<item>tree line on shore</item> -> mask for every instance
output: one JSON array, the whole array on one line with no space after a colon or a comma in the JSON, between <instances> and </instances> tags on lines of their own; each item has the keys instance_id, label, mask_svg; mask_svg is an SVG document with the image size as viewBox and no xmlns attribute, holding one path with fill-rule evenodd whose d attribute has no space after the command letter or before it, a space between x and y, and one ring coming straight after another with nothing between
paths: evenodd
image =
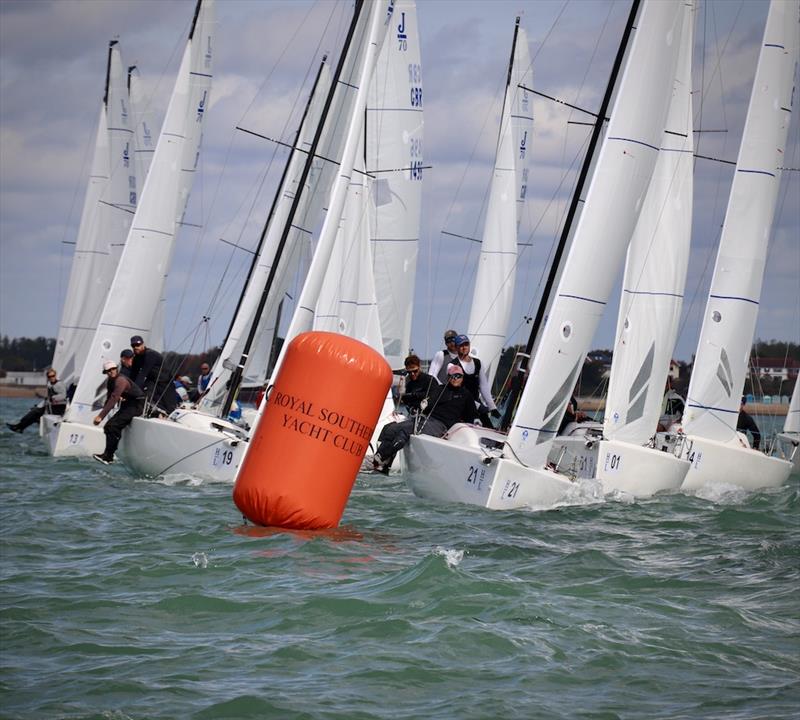
<instances>
[{"instance_id":1,"label":"tree line on shore","mask_svg":"<svg viewBox=\"0 0 800 720\"><path fill-rule=\"evenodd\" d=\"M42 336L34 338L13 338L3 335L0 339L0 378L7 372L44 371L52 361L56 340ZM612 350L599 350L590 351L579 379L579 391L582 396L603 396L608 379L608 369L613 355ZM744 393L756 395L790 395L794 386L795 378L785 379L766 375L754 370L749 373L745 384ZM755 358L773 358L800 364L800 344L776 340L763 341L759 339L755 342L751 351L751 366L756 367ZM193 354L183 354L170 351L164 353L165 365L179 374L196 375L202 362L213 364L221 350L218 346L201 353ZM496 395L508 380L516 355L524 350L523 346L512 346L505 349L498 367L497 378L494 389ZM671 381L674 390L685 396L691 373L691 363L679 363L680 373L679 377Z\"/></svg>"}]
</instances>

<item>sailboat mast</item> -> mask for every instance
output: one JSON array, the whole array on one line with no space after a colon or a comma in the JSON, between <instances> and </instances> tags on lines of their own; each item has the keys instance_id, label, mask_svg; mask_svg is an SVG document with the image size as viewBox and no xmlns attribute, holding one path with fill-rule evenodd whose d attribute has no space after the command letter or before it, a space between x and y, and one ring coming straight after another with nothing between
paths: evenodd
<instances>
[{"instance_id":1,"label":"sailboat mast","mask_svg":"<svg viewBox=\"0 0 800 720\"><path fill-rule=\"evenodd\" d=\"M326 119L334 98L337 87L364 4L364 0L357 0L352 19L337 65L312 143L298 183L298 190L294 198L276 250L275 260L272 264L254 318L259 318L263 311L278 267L278 261L281 256L293 224L295 215L302 196L302 191L314 162L317 148L321 138ZM230 378L228 390L221 412L221 417L225 418L229 413L242 378L246 362L258 328L257 320L251 326L239 361Z\"/></svg>"},{"instance_id":2,"label":"sailboat mast","mask_svg":"<svg viewBox=\"0 0 800 720\"><path fill-rule=\"evenodd\" d=\"M575 217L601 135L618 77L627 49L641 0L633 0L629 14L612 68L602 102L595 121L587 150L570 204L559 241L551 264L542 295L521 362L510 393L502 423L504 428L509 426L521 391L530 356L539 334L554 286L556 281Z\"/></svg>"}]
</instances>

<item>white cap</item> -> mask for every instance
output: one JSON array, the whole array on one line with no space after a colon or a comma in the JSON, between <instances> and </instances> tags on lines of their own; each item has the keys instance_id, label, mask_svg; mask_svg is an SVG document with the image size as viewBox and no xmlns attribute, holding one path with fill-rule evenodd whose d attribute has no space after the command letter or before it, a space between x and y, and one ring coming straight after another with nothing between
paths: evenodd
<instances>
[{"instance_id":1,"label":"white cap","mask_svg":"<svg viewBox=\"0 0 800 720\"><path fill-rule=\"evenodd\" d=\"M117 369L118 367L117 363L113 361L107 361L103 363L103 374L106 374L109 370L113 369Z\"/></svg>"}]
</instances>

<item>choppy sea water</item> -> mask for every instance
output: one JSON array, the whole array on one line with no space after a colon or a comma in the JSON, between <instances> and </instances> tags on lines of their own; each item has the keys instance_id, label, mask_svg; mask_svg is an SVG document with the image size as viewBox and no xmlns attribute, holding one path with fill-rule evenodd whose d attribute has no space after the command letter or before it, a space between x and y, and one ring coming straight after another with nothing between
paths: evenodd
<instances>
[{"instance_id":1,"label":"choppy sea water","mask_svg":"<svg viewBox=\"0 0 800 720\"><path fill-rule=\"evenodd\" d=\"M339 531L324 533L270 532L242 525L228 485L198 482L188 477L154 481L133 477L120 465L105 467L90 460L50 459L32 428L23 437L0 429L0 718L398 718L798 718L800 707L800 495L797 477L778 491L749 494L729 489L657 497L646 502L589 502L548 512L494 512L458 505L436 505L413 497L399 477L359 476ZM18 418L30 401L1 401L0 421Z\"/></svg>"}]
</instances>

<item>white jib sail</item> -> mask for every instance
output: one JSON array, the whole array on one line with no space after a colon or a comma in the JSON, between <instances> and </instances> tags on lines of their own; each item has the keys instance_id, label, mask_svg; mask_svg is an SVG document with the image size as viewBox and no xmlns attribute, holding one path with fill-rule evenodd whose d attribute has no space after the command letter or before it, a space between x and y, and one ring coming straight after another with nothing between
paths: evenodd
<instances>
[{"instance_id":1,"label":"white jib sail","mask_svg":"<svg viewBox=\"0 0 800 720\"><path fill-rule=\"evenodd\" d=\"M355 74L348 83L353 102L348 103L347 128L339 169L333 185L327 212L313 258L294 314L287 331L282 351L272 375L273 383L288 345L298 334L311 330L317 301L338 232L352 174L362 129L367 92L376 61L392 18L391 5L384 0L370 4L366 35L359 45L362 60L354 65ZM339 83L343 91L348 89L343 83Z\"/></svg>"},{"instance_id":2,"label":"white jib sail","mask_svg":"<svg viewBox=\"0 0 800 720\"><path fill-rule=\"evenodd\" d=\"M413 0L399 0L395 3L392 23L377 62L370 87L366 116L366 167L373 179L371 184L373 277L376 286L384 355L393 368L400 368L409 350L420 226L423 153L423 103L422 70L416 4Z\"/></svg>"},{"instance_id":3,"label":"white jib sail","mask_svg":"<svg viewBox=\"0 0 800 720\"><path fill-rule=\"evenodd\" d=\"M77 380L86 358L115 270L119 252L114 253L114 246L123 246L132 218L132 204L125 189L128 182L128 168L124 166L126 145L130 141L129 116L121 112L127 95L118 42L112 41L109 47L105 96L101 107L91 171L80 222L68 285L52 364L67 385Z\"/></svg>"},{"instance_id":4,"label":"white jib sail","mask_svg":"<svg viewBox=\"0 0 800 720\"><path fill-rule=\"evenodd\" d=\"M505 95L493 173L468 327L468 331L474 354L480 358L490 384L493 380L505 341L513 302L517 257L517 234L526 196L529 168L529 145L533 128L533 106L531 94L526 88L532 87L532 70L526 34L518 19L512 58Z\"/></svg>"},{"instance_id":5,"label":"white jib sail","mask_svg":"<svg viewBox=\"0 0 800 720\"><path fill-rule=\"evenodd\" d=\"M798 1L771 2L720 242L688 393L683 425L685 433L723 442L735 437L741 394L744 384L755 329L769 238L773 221L790 118L794 75L797 59Z\"/></svg>"},{"instance_id":6,"label":"white jib sail","mask_svg":"<svg viewBox=\"0 0 800 720\"><path fill-rule=\"evenodd\" d=\"M90 423L95 405L104 392L105 382L101 374L102 363L107 360L118 362L120 350L129 346L130 335L139 334L148 340L172 252L179 212L179 186L185 138L200 136L187 128L203 122L205 107L200 107L201 98L207 100L211 73L204 54L192 53L192 47L196 40L203 49L211 46L210 36L213 30L213 0L203 0L181 64L151 165L124 249L81 375L81 380L68 412L68 420Z\"/></svg>"},{"instance_id":7,"label":"white jib sail","mask_svg":"<svg viewBox=\"0 0 800 720\"><path fill-rule=\"evenodd\" d=\"M683 16L681 4L669 2L644 2L610 118L606 136L598 155L594 173L553 303L532 363L517 413L509 433L508 443L518 460L528 466L543 466L611 291L616 275L619 271L653 172L660 145L675 76Z\"/></svg>"},{"instance_id":8,"label":"white jib sail","mask_svg":"<svg viewBox=\"0 0 800 720\"><path fill-rule=\"evenodd\" d=\"M665 384L677 335L690 250L693 186L693 141L691 64L694 14L693 3L685 3L679 60L666 126L653 175L628 251L617 325L613 359L604 422L604 437L644 445L657 429Z\"/></svg>"},{"instance_id":9,"label":"white jib sail","mask_svg":"<svg viewBox=\"0 0 800 720\"><path fill-rule=\"evenodd\" d=\"M278 305L283 297L301 247L307 244L320 211L325 192L318 184L322 176L319 165L310 172L296 212L293 227L289 234L261 318L256 318L256 311L274 262L279 242L294 199L299 190L298 185L331 82L330 66L324 63L306 118L298 134L296 146L302 150L294 153L272 217L269 222L261 252L220 355L212 371L213 385L201 402L200 409L209 412L221 405L227 392L226 386L233 367L239 362L252 322L258 322L257 338L244 367L245 378L256 384L262 383L266 374L271 337Z\"/></svg>"},{"instance_id":10,"label":"white jib sail","mask_svg":"<svg viewBox=\"0 0 800 720\"><path fill-rule=\"evenodd\" d=\"M800 432L800 382L796 381L792 395L788 412L784 424L784 432Z\"/></svg>"},{"instance_id":11,"label":"white jib sail","mask_svg":"<svg viewBox=\"0 0 800 720\"><path fill-rule=\"evenodd\" d=\"M130 114L133 119L132 126L135 136L134 152L136 175L136 194L140 195L154 154L155 144L153 112L149 101L145 96L139 71L136 66L131 66L128 70L128 75Z\"/></svg>"}]
</instances>

